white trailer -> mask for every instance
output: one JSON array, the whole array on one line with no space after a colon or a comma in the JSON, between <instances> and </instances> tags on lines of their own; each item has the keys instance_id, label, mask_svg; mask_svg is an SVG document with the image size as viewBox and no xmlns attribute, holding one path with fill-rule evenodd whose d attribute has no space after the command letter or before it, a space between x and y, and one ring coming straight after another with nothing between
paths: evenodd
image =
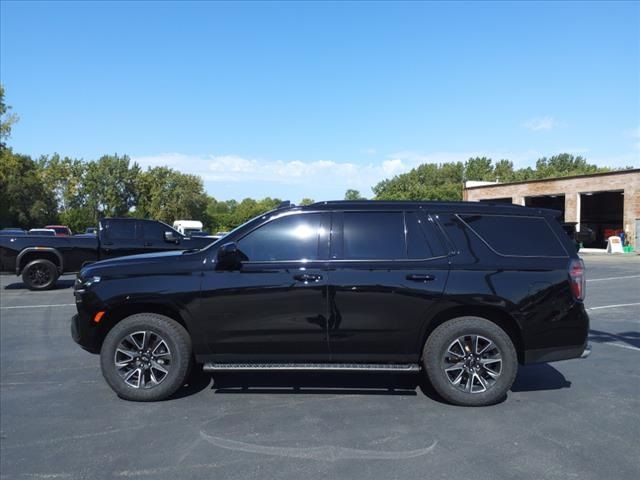
<instances>
[{"instance_id":1,"label":"white trailer","mask_svg":"<svg viewBox=\"0 0 640 480\"><path fill-rule=\"evenodd\" d=\"M203 228L203 224L201 221L191 220L176 220L173 224L173 228L179 232L186 236L190 236L194 232L201 232Z\"/></svg>"}]
</instances>

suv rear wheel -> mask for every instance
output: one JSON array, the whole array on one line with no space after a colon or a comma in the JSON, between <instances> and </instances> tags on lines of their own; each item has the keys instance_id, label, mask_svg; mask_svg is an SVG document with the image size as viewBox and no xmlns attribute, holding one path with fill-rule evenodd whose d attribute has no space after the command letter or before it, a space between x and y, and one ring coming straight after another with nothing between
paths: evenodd
<instances>
[{"instance_id":1,"label":"suv rear wheel","mask_svg":"<svg viewBox=\"0 0 640 480\"><path fill-rule=\"evenodd\" d=\"M507 333L491 321L477 317L460 317L448 321L436 328L427 339L423 352L423 366L432 385L439 395L450 403L467 406L480 406L493 404L503 399L514 382L517 371L517 355L514 345Z\"/></svg>"},{"instance_id":2,"label":"suv rear wheel","mask_svg":"<svg viewBox=\"0 0 640 480\"><path fill-rule=\"evenodd\" d=\"M133 315L116 324L106 337L101 348L101 367L104 378L110 386L121 398L137 401L154 401L166 399L178 390L185 382L190 367L191 355L191 341L188 333L183 326L170 318L155 313L144 313Z\"/></svg>"}]
</instances>

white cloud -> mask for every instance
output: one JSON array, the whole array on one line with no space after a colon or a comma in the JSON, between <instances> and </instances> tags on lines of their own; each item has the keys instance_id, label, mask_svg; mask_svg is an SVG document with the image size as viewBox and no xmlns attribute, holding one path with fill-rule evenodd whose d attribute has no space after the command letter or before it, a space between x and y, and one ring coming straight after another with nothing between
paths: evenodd
<instances>
[{"instance_id":1,"label":"white cloud","mask_svg":"<svg viewBox=\"0 0 640 480\"><path fill-rule=\"evenodd\" d=\"M560 126L559 122L552 117L548 116L540 117L532 118L526 121L522 126L532 131L548 131Z\"/></svg>"},{"instance_id":2,"label":"white cloud","mask_svg":"<svg viewBox=\"0 0 640 480\"><path fill-rule=\"evenodd\" d=\"M326 160L312 161L295 160L291 161L271 160L256 158L247 158L236 155L187 155L175 153L166 153L161 155L136 157L132 159L137 162L143 167L150 167L165 165L186 173L191 173L199 175L206 181L221 182L258 182L288 184L312 184L317 181L323 181L344 184L360 183L363 178L369 179L371 173L382 169L373 164L363 166L347 162L338 162Z\"/></svg>"},{"instance_id":3,"label":"white cloud","mask_svg":"<svg viewBox=\"0 0 640 480\"><path fill-rule=\"evenodd\" d=\"M330 160L318 160L314 161L298 160L287 161L258 158L249 158L237 155L188 155L177 153L167 153L151 156L133 157L144 168L165 165L183 172L195 174L202 177L208 190L218 198L233 198L277 196L287 195L291 198L311 197L317 199L331 199L342 198L346 190L351 188L359 190L364 196L371 196L371 187L383 180L408 171L424 163L465 162L469 157L486 156L494 160L507 159L513 162L515 169L534 165L536 159L556 153L529 150L525 151L470 151L425 153L413 151L400 151L386 156L380 160L363 163L342 162ZM640 164L638 152L612 157L589 157L587 161L603 166L618 167ZM584 149L570 150L569 153L580 154Z\"/></svg>"},{"instance_id":4,"label":"white cloud","mask_svg":"<svg viewBox=\"0 0 640 480\"><path fill-rule=\"evenodd\" d=\"M393 176L403 172L407 170L406 166L401 158L394 158L392 159L386 160L382 162L382 169L385 174L389 176Z\"/></svg>"},{"instance_id":5,"label":"white cloud","mask_svg":"<svg viewBox=\"0 0 640 480\"><path fill-rule=\"evenodd\" d=\"M517 165L530 158L535 158L536 152L515 153L511 152L500 152L492 154L488 152L436 152L427 154L410 151L400 151L387 156L379 161L364 163L340 162L331 160L319 160L315 161L295 160L287 161L244 157L237 155L188 155L177 153L165 153L157 155L132 158L144 168L165 165L185 173L191 173L201 176L205 182L246 183L272 184L275 191L278 185L300 185L302 190L331 188L340 193L349 188L359 189L363 194L368 195L371 187L380 181L406 172L424 163L439 163L464 161L470 157L479 155L490 156L496 160L509 157Z\"/></svg>"}]
</instances>

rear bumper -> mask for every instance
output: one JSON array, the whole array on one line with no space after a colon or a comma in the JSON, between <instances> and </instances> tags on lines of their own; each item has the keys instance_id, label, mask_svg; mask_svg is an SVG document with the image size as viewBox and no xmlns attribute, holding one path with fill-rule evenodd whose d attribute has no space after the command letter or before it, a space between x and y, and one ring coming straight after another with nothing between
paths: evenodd
<instances>
[{"instance_id":1,"label":"rear bumper","mask_svg":"<svg viewBox=\"0 0 640 480\"><path fill-rule=\"evenodd\" d=\"M590 319L582 302L575 302L570 309L560 315L553 317L548 321L537 325L537 335L532 336L530 346L535 348L525 348L524 353L523 363L527 364L551 362L570 359L588 357L591 351L591 345L588 341Z\"/></svg>"},{"instance_id":2,"label":"rear bumper","mask_svg":"<svg viewBox=\"0 0 640 480\"><path fill-rule=\"evenodd\" d=\"M578 358L587 358L591 352L591 344L586 341L583 345L577 346L572 346L560 348L557 347L531 350L525 351L525 364L542 363Z\"/></svg>"}]
</instances>

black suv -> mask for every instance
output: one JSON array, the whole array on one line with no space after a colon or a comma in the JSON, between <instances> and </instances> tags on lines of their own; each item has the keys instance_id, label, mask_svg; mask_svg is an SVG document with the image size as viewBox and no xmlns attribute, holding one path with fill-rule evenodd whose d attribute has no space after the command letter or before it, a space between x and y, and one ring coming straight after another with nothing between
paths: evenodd
<instances>
[{"instance_id":1,"label":"black suv","mask_svg":"<svg viewBox=\"0 0 640 480\"><path fill-rule=\"evenodd\" d=\"M139 255L102 261L83 268L74 286L78 313L72 320L72 337L85 349L101 355L102 375L120 397L147 402L167 398L183 385L192 363L201 364L206 372L226 370L292 370L424 372L437 392L447 401L462 405L486 405L502 400L515 379L518 365L586 356L589 320L583 302L585 287L584 265L556 217L559 212L508 205L479 203L338 201L299 207L287 205L253 219L203 250Z\"/></svg>"}]
</instances>

